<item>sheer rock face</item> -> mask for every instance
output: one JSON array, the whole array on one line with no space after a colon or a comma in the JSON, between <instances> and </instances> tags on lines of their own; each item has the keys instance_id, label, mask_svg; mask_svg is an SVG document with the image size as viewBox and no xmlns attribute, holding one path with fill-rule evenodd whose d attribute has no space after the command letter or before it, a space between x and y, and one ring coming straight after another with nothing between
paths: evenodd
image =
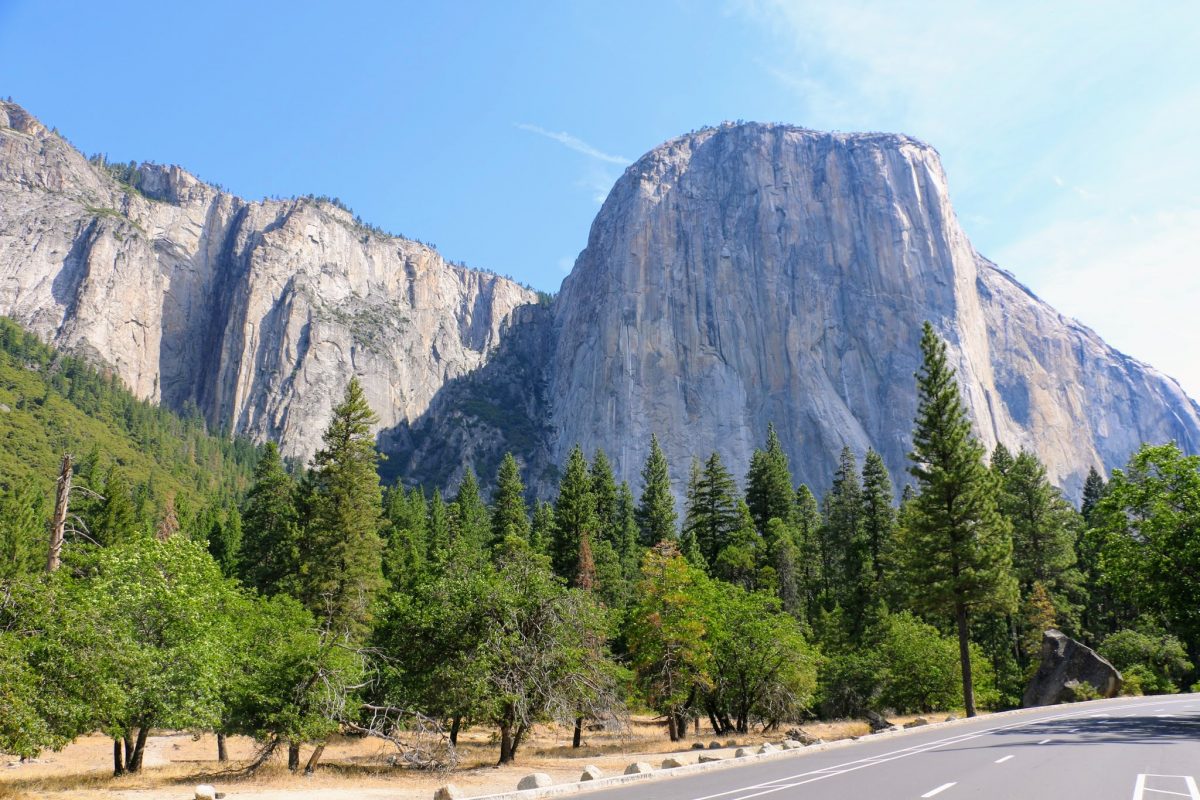
<instances>
[{"instance_id":1,"label":"sheer rock face","mask_svg":"<svg viewBox=\"0 0 1200 800\"><path fill-rule=\"evenodd\" d=\"M16 105L0 103L0 310L60 347L92 355L111 366L138 396L182 408L195 404L210 422L256 437L280 440L286 454L305 457L317 447L329 413L351 375L358 375L384 429L419 417L446 382L483 364L515 308L537 301L534 293L504 278L447 264L435 250L420 243L370 232L333 204L308 200L248 202L210 186L177 167L141 165L128 176L136 188L121 184Z\"/></svg>"},{"instance_id":2,"label":"sheer rock face","mask_svg":"<svg viewBox=\"0 0 1200 800\"><path fill-rule=\"evenodd\" d=\"M937 152L910 137L880 134L827 134L781 125L746 124L702 131L663 144L630 167L612 190L591 230L589 241L556 302L556 347L550 368L552 417L557 429L552 450L560 464L573 443L607 450L633 485L652 433L657 433L670 460L677 489L683 487L690 459L717 450L736 473L743 470L773 421L799 481L826 488L842 445L880 450L894 476L903 483L915 410L921 324L929 319L946 340L983 444L1031 448L1045 460L1053 479L1076 495L1089 466L1119 467L1141 441L1177 440L1190 451L1200 450L1200 410L1172 379L1107 347L1093 332L1061 316L973 249L954 216Z\"/></svg>"}]
</instances>

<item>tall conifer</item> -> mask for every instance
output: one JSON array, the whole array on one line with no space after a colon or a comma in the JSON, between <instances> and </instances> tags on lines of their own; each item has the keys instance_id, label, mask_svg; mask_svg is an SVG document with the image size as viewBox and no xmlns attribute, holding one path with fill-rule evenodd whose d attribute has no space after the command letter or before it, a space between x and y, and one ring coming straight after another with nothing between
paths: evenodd
<instances>
[{"instance_id":1,"label":"tall conifer","mask_svg":"<svg viewBox=\"0 0 1200 800\"><path fill-rule=\"evenodd\" d=\"M675 540L678 536L675 504L671 489L668 463L656 437L652 434L650 452L642 472L643 488L636 514L640 533L640 540L643 546L650 547L661 542Z\"/></svg>"},{"instance_id":2,"label":"tall conifer","mask_svg":"<svg viewBox=\"0 0 1200 800\"><path fill-rule=\"evenodd\" d=\"M948 360L945 343L938 337L930 323L925 323L921 342L923 365L917 376L919 401L910 470L919 487L908 523L906 548L907 564L918 602L932 612L952 615L958 632L965 710L969 717L976 713L969 644L969 618L973 611L994 608L1010 611L1015 608L1016 586L1011 573L1012 543L1008 526L996 510L994 477L984 464L984 449L972 435L970 421Z\"/></svg>"}]
</instances>

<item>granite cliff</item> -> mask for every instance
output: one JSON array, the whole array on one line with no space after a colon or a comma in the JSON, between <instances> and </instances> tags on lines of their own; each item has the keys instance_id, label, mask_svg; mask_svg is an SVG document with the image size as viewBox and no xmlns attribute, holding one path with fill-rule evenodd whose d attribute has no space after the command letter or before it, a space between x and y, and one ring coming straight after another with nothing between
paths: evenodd
<instances>
[{"instance_id":1,"label":"granite cliff","mask_svg":"<svg viewBox=\"0 0 1200 800\"><path fill-rule=\"evenodd\" d=\"M556 431L551 450L559 462L575 441L611 452L624 478L634 479L651 432L658 434L681 486L692 456L718 450L735 471L742 471L773 421L790 456L797 480L827 487L841 446L880 451L894 475L904 475L914 410L921 324L929 319L948 342L982 442L1035 450L1059 485L1076 495L1090 466L1119 467L1142 441L1176 440L1192 453L1200 449L1200 409L1173 380L1109 347L1090 330L1054 311L1006 273L975 252L955 217L936 150L904 135L828 134L784 125L742 124L709 129L667 142L632 165L616 183L592 227L588 243L557 298L549 403Z\"/></svg>"},{"instance_id":2,"label":"granite cliff","mask_svg":"<svg viewBox=\"0 0 1200 800\"><path fill-rule=\"evenodd\" d=\"M183 409L194 405L215 426L281 442L286 454L305 458L315 450L331 409L351 375L358 375L384 429L423 415L435 395L447 382L483 365L516 308L536 302L536 293L498 276L448 264L431 246L369 230L337 204L309 199L249 202L202 182L182 169L148 164L115 170L93 163L17 105L0 102L0 310L61 348L90 355L109 366L139 396Z\"/></svg>"},{"instance_id":3,"label":"granite cliff","mask_svg":"<svg viewBox=\"0 0 1200 800\"><path fill-rule=\"evenodd\" d=\"M634 163L616 183L593 225L587 245L552 305L538 304L535 293L494 275L449 264L425 244L372 231L335 204L309 199L247 202L175 168L146 164L115 170L89 160L14 104L0 104L0 314L10 315L60 347L86 353L111 367L138 395L182 408L195 405L211 423L256 437L278 439L290 455L310 455L348 376L359 375L380 418L380 440L391 476L452 485L468 462L487 475L507 448L522 456L535 489L546 495L570 447L604 448L634 487L651 432L659 434L681 490L691 458L717 450L739 474L772 421L789 449L796 479L824 489L841 446L878 449L895 475L903 477L913 415L921 322L928 318L946 338L982 440L1037 451L1058 483L1075 495L1089 466L1119 467L1140 442L1176 440L1188 451L1200 452L1200 409L1170 378L1114 350L1081 325L1060 315L974 250L955 218L936 151L900 135L821 133L784 125L740 124L704 130L667 142Z\"/></svg>"}]
</instances>

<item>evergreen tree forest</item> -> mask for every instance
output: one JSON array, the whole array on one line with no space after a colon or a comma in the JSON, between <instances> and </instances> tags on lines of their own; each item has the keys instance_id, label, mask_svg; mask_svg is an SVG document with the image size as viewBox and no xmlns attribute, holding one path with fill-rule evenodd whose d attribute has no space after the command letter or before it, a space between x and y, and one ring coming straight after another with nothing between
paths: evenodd
<instances>
[{"instance_id":1,"label":"evergreen tree forest","mask_svg":"<svg viewBox=\"0 0 1200 800\"><path fill-rule=\"evenodd\" d=\"M331 734L374 735L395 745L408 766L453 766L458 733L470 726L494 731L497 763L519 761L532 726L552 721L574 729L576 747L585 726L622 726L631 713L656 715L672 740L774 728L820 717L1014 708L1038 662L1042 631L1053 626L1097 649L1124 672L1129 693L1169 693L1194 685L1200 644L1200 460L1171 444L1146 444L1109 477L1092 471L1078 509L1051 482L1034 453L998 446L988 453L975 435L943 344L926 324L908 474L891 476L878 452L842 449L827 489L794 484L785 446L772 426L747 465L725 464L717 453L697 453L686 486L676 486L657 438L646 442L640 486L618 482L607 454L572 450L551 499L531 498L518 457L507 455L494 475L467 473L446 495L417 486L381 485L372 430L375 419L356 380L348 384L313 459L289 464L276 449L209 433L199 417L180 417L136 400L114 379L46 347L11 323L0 323L0 752L29 757L97 730L113 740L113 773L138 772L151 728L250 736L260 743L256 765L283 751L292 770L314 772ZM64 515L56 513L62 455L73 455L73 482ZM56 529L62 536L56 558L48 557Z\"/></svg>"}]
</instances>

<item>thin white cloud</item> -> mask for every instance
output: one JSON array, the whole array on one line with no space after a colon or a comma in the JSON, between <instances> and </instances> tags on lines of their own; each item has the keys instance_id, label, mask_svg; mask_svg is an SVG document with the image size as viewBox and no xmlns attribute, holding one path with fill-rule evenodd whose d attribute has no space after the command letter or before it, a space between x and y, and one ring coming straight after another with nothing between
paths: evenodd
<instances>
[{"instance_id":1,"label":"thin white cloud","mask_svg":"<svg viewBox=\"0 0 1200 800\"><path fill-rule=\"evenodd\" d=\"M530 123L515 123L516 128L539 135L557 142L570 149L594 159L608 163L623 165L628 165L632 160L622 156L609 154L602 151L579 138L567 132L555 132Z\"/></svg>"}]
</instances>

